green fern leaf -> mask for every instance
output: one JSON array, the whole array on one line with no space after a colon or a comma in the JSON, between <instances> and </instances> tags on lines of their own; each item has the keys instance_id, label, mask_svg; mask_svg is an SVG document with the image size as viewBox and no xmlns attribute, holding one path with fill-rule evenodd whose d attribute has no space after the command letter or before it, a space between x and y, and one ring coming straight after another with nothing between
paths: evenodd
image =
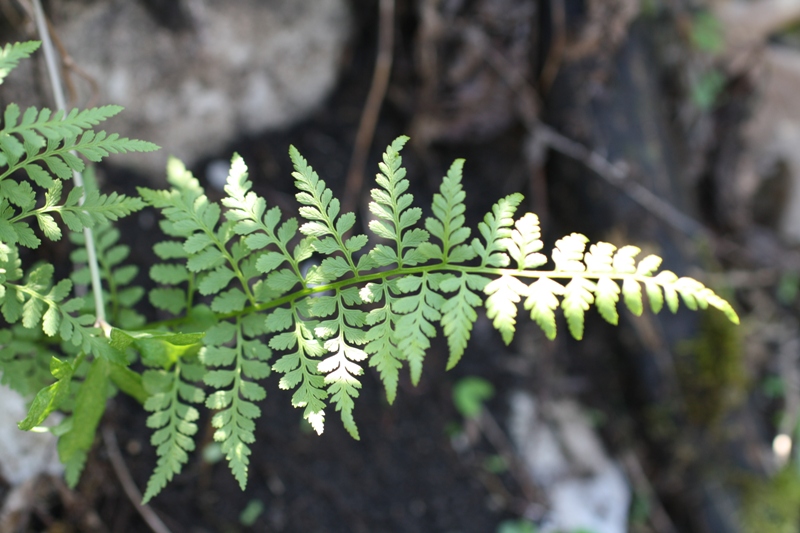
<instances>
[{"instance_id":1,"label":"green fern leaf","mask_svg":"<svg viewBox=\"0 0 800 533\"><path fill-rule=\"evenodd\" d=\"M625 278L622 287L622 291L625 303L629 310L636 316L640 316L643 311L642 293L640 284L636 280L629 278Z\"/></svg>"},{"instance_id":2,"label":"green fern leaf","mask_svg":"<svg viewBox=\"0 0 800 533\"><path fill-rule=\"evenodd\" d=\"M7 179L0 182L0 197L5 197L9 202L18 206L24 210L33 206L36 200L35 194L29 183L25 182L17 182L11 179Z\"/></svg>"},{"instance_id":3,"label":"green fern leaf","mask_svg":"<svg viewBox=\"0 0 800 533\"><path fill-rule=\"evenodd\" d=\"M606 321L613 325L618 325L619 317L616 307L616 305L619 300L620 288L618 284L607 277L603 276L598 279L594 288L594 300L599 313ZM626 292L626 302L628 302L628 296L629 292Z\"/></svg>"},{"instance_id":4,"label":"green fern leaf","mask_svg":"<svg viewBox=\"0 0 800 533\"><path fill-rule=\"evenodd\" d=\"M30 41L26 42L10 43L5 45L0 51L0 84L2 84L6 76L18 65L19 61L30 56L33 52L37 50L41 44L39 41ZM8 117L6 117L6 122L3 127L13 127L14 121L9 125Z\"/></svg>"},{"instance_id":5,"label":"green fern leaf","mask_svg":"<svg viewBox=\"0 0 800 533\"><path fill-rule=\"evenodd\" d=\"M324 237L330 235L336 244L341 256L329 258L328 267L321 266L319 273L324 280L334 280L351 270L357 277L359 273L353 258L353 253L359 249L350 249L345 244L343 234L351 229L355 221L354 213L346 213L339 216L340 208L339 200L333 197L331 191L294 147L290 147L290 154L295 170L292 175L295 179L295 185L300 192L296 193L296 198L301 205L299 212L302 217L309 221L300 227L300 232L311 237ZM346 266L347 270L342 271L342 265Z\"/></svg>"},{"instance_id":6,"label":"green fern leaf","mask_svg":"<svg viewBox=\"0 0 800 533\"><path fill-rule=\"evenodd\" d=\"M204 340L206 346L201 350L200 359L207 367L216 368L232 366L229 372L217 370L206 375L205 383L218 389L205 402L207 407L220 410L212 419L212 425L216 428L214 439L221 443L221 449L225 454L232 472L242 488L246 485L250 451L249 445L255 441L253 420L260 415L260 409L252 402L262 400L266 394L262 386L245 378L254 379L247 371L261 366L245 365L247 361L255 362L269 358L270 352L266 347L253 349L258 342L245 340L241 319L237 319L235 323L221 323L210 331ZM233 342L233 348L222 347L221 344ZM256 377L262 374L258 371Z\"/></svg>"},{"instance_id":7,"label":"green fern leaf","mask_svg":"<svg viewBox=\"0 0 800 533\"><path fill-rule=\"evenodd\" d=\"M432 207L435 218L427 218L425 224L428 231L441 242L441 246L432 243L422 242L418 249L418 253L424 259L436 259L446 263L460 263L474 258L476 254L474 248L465 244L471 232L469 228L464 226L466 208L464 204L465 194L461 185L463 160L456 160L451 166L440 187L440 193L434 195Z\"/></svg>"},{"instance_id":8,"label":"green fern leaf","mask_svg":"<svg viewBox=\"0 0 800 533\"><path fill-rule=\"evenodd\" d=\"M401 265L405 264L412 265L419 261L413 250L428 239L428 233L413 226L421 219L422 212L419 208L411 207L414 197L407 192L409 185L399 152L409 139L403 136L396 139L387 149L379 166L381 173L376 178L376 182L382 188L370 190L373 201L369 203L369 209L377 218L369 223L370 230L380 238L394 241L394 249L384 245L371 251L372 259L378 267L393 264Z\"/></svg>"},{"instance_id":9,"label":"green fern leaf","mask_svg":"<svg viewBox=\"0 0 800 533\"><path fill-rule=\"evenodd\" d=\"M108 388L109 362L103 358L97 358L91 364L85 379L81 384L75 398L71 428L59 438L58 447L59 458L66 468L65 475L67 483L71 488L75 487L85 464L86 459L94 441L96 429L105 410Z\"/></svg>"},{"instance_id":10,"label":"green fern leaf","mask_svg":"<svg viewBox=\"0 0 800 533\"><path fill-rule=\"evenodd\" d=\"M27 431L39 425L55 410L63 403L70 393L70 386L75 370L72 365L53 356L50 361L50 371L57 381L39 391L34 398L30 406L26 418L18 423L19 429Z\"/></svg>"},{"instance_id":11,"label":"green fern leaf","mask_svg":"<svg viewBox=\"0 0 800 533\"><path fill-rule=\"evenodd\" d=\"M198 183L179 161L170 161L167 172L173 191L141 190L142 199L163 212L162 228L171 239L156 246L157 254L170 264L155 267L153 277L165 285L150 294L158 307L189 315L167 322L208 329L200 359L206 371L203 381L216 390L206 399L207 408L218 410L212 421L235 478L245 485L259 401L267 394L258 381L273 371L281 373L279 388L292 391L292 401L316 431L322 433L328 401L340 414L344 427L357 439L358 431L353 415L364 362L377 369L390 403L396 398L400 370L407 362L413 384L419 382L425 355L440 324L449 345L448 369L464 355L481 304L507 344L513 339L520 301L549 339L556 336L556 308L561 307L573 337L583 336L584 316L593 304L607 321L617 324L619 295L634 314L642 311L641 285L645 285L652 310L659 310L663 303L675 311L681 299L690 308L716 307L732 319L738 319L727 302L695 280L657 271L658 261L649 256L636 264L637 247L595 243L587 248L588 238L576 233L558 240L552 252L554 270L537 270L546 263L538 217L529 213L515 221L513 216L523 197L516 193L498 201L478 225L478 237L470 240L471 229L465 226L465 195L461 184L463 161L453 163L434 198L424 229L418 227L422 211L414 206L399 151L408 139L401 137L386 148L370 201L370 233L382 240L370 248L365 235L350 235L357 221L353 213L340 213L340 203L296 149L290 149L301 222L294 218L283 221L281 211L253 192L245 164L237 154L233 157L221 206L208 200ZM13 296L8 313L24 315L27 298ZM211 306L193 304L195 293L206 297ZM271 368L266 362L274 350L279 355ZM18 290L13 284L4 284L9 294Z\"/></svg>"}]
</instances>

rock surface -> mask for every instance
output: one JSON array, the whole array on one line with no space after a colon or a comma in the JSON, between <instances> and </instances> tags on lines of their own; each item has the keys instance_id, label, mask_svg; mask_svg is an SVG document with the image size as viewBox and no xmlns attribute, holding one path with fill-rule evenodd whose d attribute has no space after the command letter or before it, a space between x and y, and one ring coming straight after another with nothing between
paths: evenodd
<instances>
[{"instance_id":1,"label":"rock surface","mask_svg":"<svg viewBox=\"0 0 800 533\"><path fill-rule=\"evenodd\" d=\"M511 412L509 425L512 438L534 481L545 490L550 500L550 508L540 531L549 532L587 530L596 533L622 533L626 531L631 492L621 468L606 454L603 445L587 417L572 400L554 401L545 405L525 393L517 392L510 398Z\"/></svg>"},{"instance_id":2,"label":"rock surface","mask_svg":"<svg viewBox=\"0 0 800 533\"><path fill-rule=\"evenodd\" d=\"M63 467L59 461L56 449L56 438L49 433L23 432L17 428L17 422L24 419L27 413L26 403L18 393L5 386L0 386L0 403L3 407L0 411L0 477L13 486L21 484L43 473L47 474L60 475L63 471Z\"/></svg>"},{"instance_id":3,"label":"rock surface","mask_svg":"<svg viewBox=\"0 0 800 533\"><path fill-rule=\"evenodd\" d=\"M165 26L139 1L115 0L106 2L63 3L53 16L59 36L76 64L89 73L98 85L94 95L89 83L73 76L78 106L115 103L126 107L125 111L107 123L107 130L157 143L164 149L155 153L116 156L114 162L129 165L157 177L163 174L168 155L175 155L189 164L220 149L237 137L295 123L321 104L336 82L339 59L349 34L350 20L345 0L286 0L266 2L258 0L231 0L224 2L189 0L181 1L181 25Z\"/></svg>"}]
</instances>

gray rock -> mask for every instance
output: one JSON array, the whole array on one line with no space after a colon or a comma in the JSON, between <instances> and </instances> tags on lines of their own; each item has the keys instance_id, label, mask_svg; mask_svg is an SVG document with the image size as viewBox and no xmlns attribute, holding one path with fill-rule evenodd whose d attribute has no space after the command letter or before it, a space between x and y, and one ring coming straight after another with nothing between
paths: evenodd
<instances>
[{"instance_id":1,"label":"gray rock","mask_svg":"<svg viewBox=\"0 0 800 533\"><path fill-rule=\"evenodd\" d=\"M182 0L182 12L189 20L178 30L161 25L139 1L112 0L101 2L61 3L60 11L54 14L58 33L71 56L98 84L94 105L112 103L124 106L125 111L105 124L104 129L159 144L164 149L156 153L113 156L113 160L162 177L168 155L173 154L189 164L220 149L236 137L286 126L301 119L321 104L334 85L341 54L350 30L349 12L345 0ZM93 97L90 84L72 76L81 108Z\"/></svg>"}]
</instances>

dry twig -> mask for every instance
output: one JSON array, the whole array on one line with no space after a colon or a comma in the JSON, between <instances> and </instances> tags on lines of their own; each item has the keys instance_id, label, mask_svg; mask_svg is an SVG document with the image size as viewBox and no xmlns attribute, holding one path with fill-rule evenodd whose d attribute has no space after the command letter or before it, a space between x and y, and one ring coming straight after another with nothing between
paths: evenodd
<instances>
[{"instance_id":1,"label":"dry twig","mask_svg":"<svg viewBox=\"0 0 800 533\"><path fill-rule=\"evenodd\" d=\"M636 492L647 498L651 506L649 518L649 522L655 533L678 533L677 529L664 508L634 452L628 450L622 458L622 464Z\"/></svg>"},{"instance_id":2,"label":"dry twig","mask_svg":"<svg viewBox=\"0 0 800 533\"><path fill-rule=\"evenodd\" d=\"M390 76L393 58L395 0L380 0L378 51L370 89L361 117L354 144L353 152L346 180L342 211L347 212L352 211L358 203L363 182L368 151L372 142L381 107L384 100Z\"/></svg>"},{"instance_id":3,"label":"dry twig","mask_svg":"<svg viewBox=\"0 0 800 533\"><path fill-rule=\"evenodd\" d=\"M149 506L141 504L142 496L126 466L118 445L114 432L110 428L105 427L102 432L105 445L113 468L121 484L124 491L136 510L154 533L171 533L169 529Z\"/></svg>"}]
</instances>

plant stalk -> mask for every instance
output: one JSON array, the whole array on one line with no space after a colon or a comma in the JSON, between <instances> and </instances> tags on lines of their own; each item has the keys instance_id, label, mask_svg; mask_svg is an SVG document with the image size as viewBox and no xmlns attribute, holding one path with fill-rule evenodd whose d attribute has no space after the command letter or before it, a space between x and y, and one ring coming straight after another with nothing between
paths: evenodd
<instances>
[{"instance_id":1,"label":"plant stalk","mask_svg":"<svg viewBox=\"0 0 800 533\"><path fill-rule=\"evenodd\" d=\"M33 7L35 23L42 42L42 46L55 102L56 108L66 114L66 102L54 48L51 41L45 17L40 0L31 0ZM84 227L84 233L93 294L95 303L97 324L101 326L106 325L106 319L101 280L92 228ZM83 194L80 200L81 206L85 199L86 192L82 175L79 171L73 170L73 178L75 186L83 187ZM77 152L70 152L77 157Z\"/></svg>"}]
</instances>

